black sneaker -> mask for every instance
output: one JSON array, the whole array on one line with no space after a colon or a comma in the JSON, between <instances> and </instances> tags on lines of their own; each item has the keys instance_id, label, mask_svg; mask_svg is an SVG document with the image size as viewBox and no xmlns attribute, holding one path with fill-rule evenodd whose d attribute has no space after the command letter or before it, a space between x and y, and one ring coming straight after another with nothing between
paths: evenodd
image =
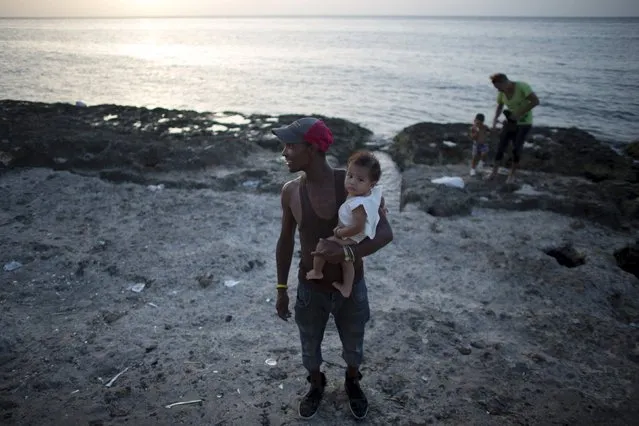
<instances>
[{"instance_id":1,"label":"black sneaker","mask_svg":"<svg viewBox=\"0 0 639 426\"><path fill-rule=\"evenodd\" d=\"M327 382L324 373L321 373L321 383L311 381L311 376L307 376L307 380L311 385L310 389L307 393L301 400L299 404L298 411L301 418L310 419L316 414L322 399Z\"/></svg>"},{"instance_id":2,"label":"black sneaker","mask_svg":"<svg viewBox=\"0 0 639 426\"><path fill-rule=\"evenodd\" d=\"M349 406L353 416L357 419L363 419L367 414L369 405L367 399L362 390L359 384L359 380L362 378L362 374L358 372L358 378L351 378L346 375L345 382L345 388L349 401Z\"/></svg>"}]
</instances>

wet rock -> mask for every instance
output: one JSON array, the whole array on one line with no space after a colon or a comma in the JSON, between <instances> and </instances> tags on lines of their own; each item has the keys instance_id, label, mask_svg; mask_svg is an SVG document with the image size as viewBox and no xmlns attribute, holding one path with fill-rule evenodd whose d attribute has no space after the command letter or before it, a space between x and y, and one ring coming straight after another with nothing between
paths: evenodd
<instances>
[{"instance_id":1,"label":"wet rock","mask_svg":"<svg viewBox=\"0 0 639 426\"><path fill-rule=\"evenodd\" d=\"M469 125L458 123L454 124L418 123L404 129L394 137L393 142L389 149L389 153L400 169L404 170L415 164L435 165L461 163L469 154L465 152L472 148L472 141L468 135Z\"/></svg>"},{"instance_id":2,"label":"wet rock","mask_svg":"<svg viewBox=\"0 0 639 426\"><path fill-rule=\"evenodd\" d=\"M636 170L633 169L630 158L621 156L610 146L600 142L590 134L576 128L560 129L553 135L548 144L542 146L539 151L545 151L550 154L550 158L543 160L534 155L530 156L527 164L522 160L522 167L555 173L579 176L583 176L596 182L611 179L625 180L633 182L637 182Z\"/></svg>"},{"instance_id":3,"label":"wet rock","mask_svg":"<svg viewBox=\"0 0 639 426\"><path fill-rule=\"evenodd\" d=\"M475 201L469 193L462 189L450 187L443 185L438 185L429 193L423 197L421 204L421 209L433 216L438 217L446 217L464 215L470 215Z\"/></svg>"},{"instance_id":4,"label":"wet rock","mask_svg":"<svg viewBox=\"0 0 639 426\"><path fill-rule=\"evenodd\" d=\"M8 101L3 101L0 106L3 115L9 118L11 126L0 128L0 133L7 142L0 144L0 151L10 152L13 159L8 167L37 166L51 167L55 169L84 169L97 170L120 167L142 170L151 167L158 170L187 170L222 164L241 164L245 156L258 146L249 142L246 137L216 134L205 129L212 121L207 114L109 105L103 105L78 109L71 105ZM168 130L187 126L191 131L175 133ZM118 116L116 120L104 120L105 116Z\"/></svg>"},{"instance_id":5,"label":"wet rock","mask_svg":"<svg viewBox=\"0 0 639 426\"><path fill-rule=\"evenodd\" d=\"M629 156L619 155L610 145L602 143L587 132L574 128L558 128L534 127L527 139L527 144L520 165L522 169L573 176L585 177L595 182L607 180L618 180L639 183L639 167L633 164ZM416 164L434 165L466 163L470 161L472 142L468 134L469 125L461 123L418 123L404 129L394 137L389 152L402 171ZM626 152L633 154L636 150L634 146L626 148Z\"/></svg>"},{"instance_id":6,"label":"wet rock","mask_svg":"<svg viewBox=\"0 0 639 426\"><path fill-rule=\"evenodd\" d=\"M639 279L639 239L633 244L631 244L624 247L615 251L614 256L617 264L621 269L634 275Z\"/></svg>"},{"instance_id":7,"label":"wet rock","mask_svg":"<svg viewBox=\"0 0 639 426\"><path fill-rule=\"evenodd\" d=\"M534 172L552 173L552 175L534 175L523 184L508 185L498 178L491 183L476 179L466 179L465 190L485 208L516 210L546 210L574 217L587 219L616 229L629 229L639 224L639 162L635 164L629 155L620 155L610 145L600 142L588 133L575 128L562 129L535 127L528 139L521 165L522 169ZM402 130L394 139L388 151L402 171L403 178L400 208L410 203L420 203L431 194L429 179L446 175L451 172L446 167L455 164L466 166L470 160L472 142L468 136L468 126L463 124L418 123ZM434 175L432 170L442 170L438 175ZM582 179L570 179L571 175ZM626 149L634 152L634 147Z\"/></svg>"},{"instance_id":8,"label":"wet rock","mask_svg":"<svg viewBox=\"0 0 639 426\"><path fill-rule=\"evenodd\" d=\"M576 250L572 245L568 243L562 246L553 248L546 249L544 252L548 255L555 258L560 265L570 268L573 268L585 264L585 256Z\"/></svg>"},{"instance_id":9,"label":"wet rock","mask_svg":"<svg viewBox=\"0 0 639 426\"><path fill-rule=\"evenodd\" d=\"M624 151L626 154L635 160L639 160L639 140L636 140L625 146Z\"/></svg>"},{"instance_id":10,"label":"wet rock","mask_svg":"<svg viewBox=\"0 0 639 426\"><path fill-rule=\"evenodd\" d=\"M433 216L440 217L446 217L460 215L469 215L475 202L475 200L467 190L448 186L435 184L420 174L420 169L412 169L405 172L402 181L402 192L400 202L400 210L407 204L416 202L422 210Z\"/></svg>"},{"instance_id":11,"label":"wet rock","mask_svg":"<svg viewBox=\"0 0 639 426\"><path fill-rule=\"evenodd\" d=\"M26 167L49 167L60 170L103 170L114 169L129 172L158 172L196 170L216 165L235 166L246 165L250 153L266 149L280 151L281 146L271 133L272 128L291 123L302 115L285 115L265 123L265 116L254 115L247 118L237 113L238 123L221 125L222 117L208 112L182 111L159 108L151 109L128 106L108 105L91 106L80 109L71 104L55 103L51 104L34 102L5 100L0 102L0 116L6 119L0 122L0 162L3 168ZM362 148L372 135L369 130L343 119L322 117L331 129L336 140L331 152L344 163L353 150Z\"/></svg>"},{"instance_id":12,"label":"wet rock","mask_svg":"<svg viewBox=\"0 0 639 426\"><path fill-rule=\"evenodd\" d=\"M443 196L444 200L453 200L457 194L458 206L462 213L477 206L482 208L519 211L538 210L545 210L577 218L581 218L613 228L620 229L639 224L639 185L620 181L607 181L596 184L586 180L545 174L520 175L521 184L507 185L500 180L486 181L465 178L465 188L459 192L443 189L447 194ZM417 165L405 170L402 175L400 210L404 209L407 204L421 205L426 199L425 212L432 206L430 198L435 186L431 180L460 171L459 167L452 169L446 166L427 166ZM465 166L462 173L467 173ZM576 230L581 225L576 224Z\"/></svg>"}]
</instances>

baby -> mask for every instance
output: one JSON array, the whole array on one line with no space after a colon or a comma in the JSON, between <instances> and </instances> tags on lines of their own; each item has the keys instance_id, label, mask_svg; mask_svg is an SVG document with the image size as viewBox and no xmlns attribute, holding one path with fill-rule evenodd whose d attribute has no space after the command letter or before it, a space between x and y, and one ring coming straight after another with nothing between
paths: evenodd
<instances>
[{"instance_id":1,"label":"baby","mask_svg":"<svg viewBox=\"0 0 639 426\"><path fill-rule=\"evenodd\" d=\"M338 225L334 230L334 236L327 238L342 245L357 244L367 237L374 238L379 220L379 210L382 199L382 192L380 187L376 185L381 176L381 170L380 163L374 155L367 151L362 151L352 154L347 164L347 171L344 184L347 195L345 202L340 207L338 213ZM343 261L342 266L343 278L341 283L332 283L336 287L345 298L349 297L352 291L354 276L354 264L349 261ZM322 271L325 261L321 256L314 256L313 269L306 274L306 278L310 280L323 279Z\"/></svg>"}]
</instances>

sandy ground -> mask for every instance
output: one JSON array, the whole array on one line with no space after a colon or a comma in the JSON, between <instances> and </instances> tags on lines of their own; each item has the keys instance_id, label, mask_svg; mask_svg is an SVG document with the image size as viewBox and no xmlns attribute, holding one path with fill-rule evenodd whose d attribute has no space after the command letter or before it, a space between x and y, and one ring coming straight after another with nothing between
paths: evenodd
<instances>
[{"instance_id":1,"label":"sandy ground","mask_svg":"<svg viewBox=\"0 0 639 426\"><path fill-rule=\"evenodd\" d=\"M0 266L16 260L24 265L15 271L0 271L0 423L10 425L257 425L291 425L308 423L298 420L297 402L307 388L295 322L284 323L274 315L275 249L280 217L278 196L180 189L150 190L144 185L106 183L98 179L42 169L9 172L0 177ZM479 210L466 218L436 219L409 206L403 213L393 211L390 218L396 237L391 245L365 261L372 315L365 342L364 386L372 406L365 424L529 425L623 425L639 419L639 329L633 319L639 304L639 280L616 267L612 253L633 238L593 225L571 226L575 220L550 213ZM344 365L335 326L330 322L324 345L325 368L329 381L326 398L312 424L331 425L352 423L342 385ZM587 256L585 266L564 268L543 250L569 241ZM165 408L170 403L199 399L200 403ZM140 293L130 290L135 283L146 284ZM296 283L292 278L290 294L294 300Z\"/></svg>"}]
</instances>

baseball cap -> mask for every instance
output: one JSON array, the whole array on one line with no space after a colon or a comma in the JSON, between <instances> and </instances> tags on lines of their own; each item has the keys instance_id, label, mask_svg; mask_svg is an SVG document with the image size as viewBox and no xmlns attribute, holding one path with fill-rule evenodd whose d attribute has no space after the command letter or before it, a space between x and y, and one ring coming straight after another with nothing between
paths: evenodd
<instances>
[{"instance_id":1,"label":"baseball cap","mask_svg":"<svg viewBox=\"0 0 639 426\"><path fill-rule=\"evenodd\" d=\"M286 126L278 128L272 130L272 133L281 141L286 144L308 143L314 145L322 152L326 152L333 141L333 136L331 131L322 120L312 117L305 117L297 120Z\"/></svg>"}]
</instances>

